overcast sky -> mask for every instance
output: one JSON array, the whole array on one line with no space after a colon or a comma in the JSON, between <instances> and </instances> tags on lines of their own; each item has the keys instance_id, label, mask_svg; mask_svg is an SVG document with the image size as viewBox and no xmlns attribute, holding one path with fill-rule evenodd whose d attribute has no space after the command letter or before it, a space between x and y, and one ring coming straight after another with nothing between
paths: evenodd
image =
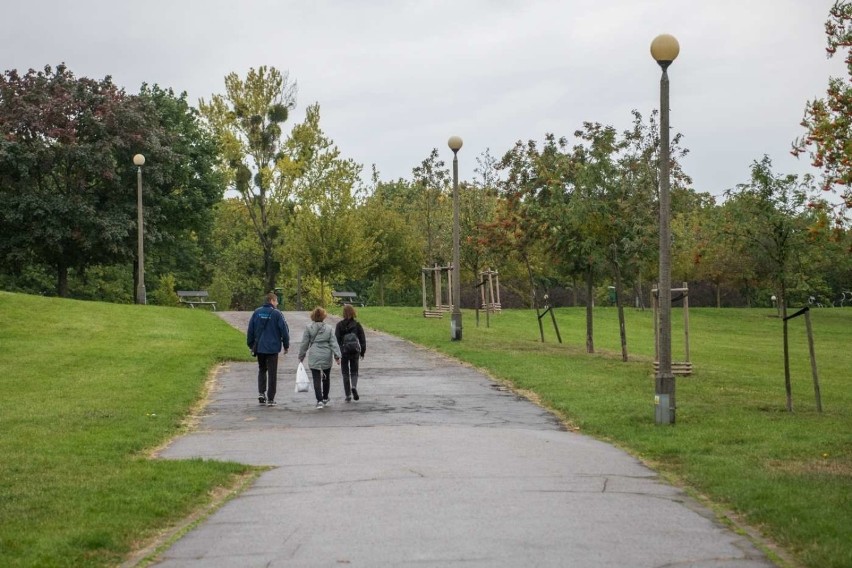
<instances>
[{"instance_id":1,"label":"overcast sky","mask_svg":"<svg viewBox=\"0 0 852 568\"><path fill-rule=\"evenodd\" d=\"M130 3L111 0L6 0L3 7L0 59L3 69L25 70L65 62L76 75L100 78L109 75L129 92L137 92L143 81L187 92L192 103L224 91L223 77L231 71L243 76L249 68L268 64L288 73L298 84L298 106L285 130L303 119L306 105L320 103L322 127L344 154L369 168L375 163L383 180L411 177L411 171L436 147L449 165L452 155L445 142L453 134L463 137L459 177L471 180L476 160L487 148L498 158L518 140L541 140L547 132L569 137L586 120L628 129L634 108L646 115L659 105L659 68L649 54L650 41L661 32L676 35L682 49L671 69L671 124L691 153L683 163L697 190L717 194L749 179L749 163L768 153L778 173L802 173L813 170L789 154L791 141L804 131L799 125L806 101L825 94L829 75L845 75L841 56L826 60L824 24L833 0L334 0L323 1L225 0L151 0Z\"/></svg>"}]
</instances>

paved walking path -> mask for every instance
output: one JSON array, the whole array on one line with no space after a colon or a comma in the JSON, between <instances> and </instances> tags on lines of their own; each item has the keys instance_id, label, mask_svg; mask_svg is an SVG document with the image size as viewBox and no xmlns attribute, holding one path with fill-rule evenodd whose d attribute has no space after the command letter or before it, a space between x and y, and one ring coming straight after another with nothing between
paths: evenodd
<instances>
[{"instance_id":1,"label":"paved walking path","mask_svg":"<svg viewBox=\"0 0 852 568\"><path fill-rule=\"evenodd\" d=\"M333 370L330 408L316 410L313 393L293 393L298 342L308 320L305 313L285 312L294 341L279 367L279 407L259 407L256 398L256 363L232 363L223 370L198 430L173 442L161 455L167 459L198 457L272 466L250 489L229 502L166 551L156 567L447 566L662 567L745 568L773 566L749 542L716 522L711 514L627 454L607 444L565 430L551 414L506 390L475 370L394 337L370 331L359 384L360 402L344 403L339 368ZM249 312L219 312L226 321L245 331Z\"/></svg>"}]
</instances>

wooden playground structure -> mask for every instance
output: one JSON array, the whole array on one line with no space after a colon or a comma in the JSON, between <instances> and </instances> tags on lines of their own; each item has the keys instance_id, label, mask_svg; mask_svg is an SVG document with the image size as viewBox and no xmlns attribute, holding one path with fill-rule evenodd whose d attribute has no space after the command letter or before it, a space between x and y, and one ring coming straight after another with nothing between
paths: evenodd
<instances>
[{"instance_id":1,"label":"wooden playground structure","mask_svg":"<svg viewBox=\"0 0 852 568\"><path fill-rule=\"evenodd\" d=\"M489 312L501 312L500 288L499 281L499 275L498 271L488 268L479 272L480 280L479 286L481 294L481 308Z\"/></svg>"},{"instance_id":2,"label":"wooden playground structure","mask_svg":"<svg viewBox=\"0 0 852 568\"><path fill-rule=\"evenodd\" d=\"M681 288L671 288L672 293L680 293L680 295L671 299L672 303L683 299L684 335L684 343L685 357L683 361L671 361L672 373L675 375L687 376L692 374L693 368L690 358L689 349L689 317L688 282L683 282ZM651 301L653 309L653 314L655 338L655 356L654 367L655 373L659 368L659 299L658 284L651 291Z\"/></svg>"},{"instance_id":3,"label":"wooden playground structure","mask_svg":"<svg viewBox=\"0 0 852 568\"><path fill-rule=\"evenodd\" d=\"M432 267L422 267L421 273L423 315L427 318L442 318L444 313L451 312L454 306L453 289L453 266L441 266L437 263ZM479 273L480 281L476 287L480 288L481 306L488 313L501 313L500 287L498 271L489 269L484 270ZM427 295L427 278L431 278L434 289L434 304L429 306ZM443 286L446 279L446 288Z\"/></svg>"},{"instance_id":4,"label":"wooden playground structure","mask_svg":"<svg viewBox=\"0 0 852 568\"><path fill-rule=\"evenodd\" d=\"M444 313L452 311L453 302L452 293L452 266L441 266L436 263L433 267L424 267L421 269L422 297L423 315L427 318L442 318ZM434 306L429 307L427 303L427 274L430 274L434 284ZM447 283L446 290L447 304L443 303L443 291L444 273L446 273L446 279Z\"/></svg>"}]
</instances>

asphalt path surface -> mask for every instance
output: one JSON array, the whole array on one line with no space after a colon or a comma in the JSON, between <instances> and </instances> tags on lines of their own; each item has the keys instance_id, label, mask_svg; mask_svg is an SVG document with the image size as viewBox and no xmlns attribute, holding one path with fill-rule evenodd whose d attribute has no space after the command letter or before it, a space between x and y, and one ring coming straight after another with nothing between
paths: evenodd
<instances>
[{"instance_id":1,"label":"asphalt path surface","mask_svg":"<svg viewBox=\"0 0 852 568\"><path fill-rule=\"evenodd\" d=\"M309 318L307 313L285 312L293 340L289 354L280 358L278 407L259 406L256 396L256 363L230 363L221 372L197 430L172 442L159 456L166 459L205 458L271 466L250 488L221 507L157 558L155 567L290 567L313 566L517 567L521 566L754 568L774 565L746 539L717 522L714 515L622 450L578 433L567 431L552 414L506 389L475 369L392 336L367 330L367 353L361 364L358 402L345 403L339 366L332 370L331 406L316 410L313 392L294 393L298 343ZM250 312L219 312L219 316L244 332Z\"/></svg>"}]
</instances>

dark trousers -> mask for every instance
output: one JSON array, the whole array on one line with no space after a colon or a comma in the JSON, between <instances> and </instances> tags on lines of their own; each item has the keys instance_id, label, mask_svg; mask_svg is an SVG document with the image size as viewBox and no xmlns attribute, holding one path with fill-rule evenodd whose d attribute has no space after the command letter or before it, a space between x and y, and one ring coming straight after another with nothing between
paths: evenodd
<instances>
[{"instance_id":1,"label":"dark trousers","mask_svg":"<svg viewBox=\"0 0 852 568\"><path fill-rule=\"evenodd\" d=\"M344 390L347 397L351 395L351 388L357 388L358 376L358 371L360 355L358 352L350 355L344 354L341 359L341 369L342 373Z\"/></svg>"},{"instance_id":2,"label":"dark trousers","mask_svg":"<svg viewBox=\"0 0 852 568\"><path fill-rule=\"evenodd\" d=\"M273 401L277 391L277 370L279 353L267 354L257 353L257 359L259 368L258 375L258 390L259 394L265 394L267 401Z\"/></svg>"},{"instance_id":3,"label":"dark trousers","mask_svg":"<svg viewBox=\"0 0 852 568\"><path fill-rule=\"evenodd\" d=\"M330 387L330 369L317 369L311 368L314 390L317 401L328 399Z\"/></svg>"}]
</instances>

